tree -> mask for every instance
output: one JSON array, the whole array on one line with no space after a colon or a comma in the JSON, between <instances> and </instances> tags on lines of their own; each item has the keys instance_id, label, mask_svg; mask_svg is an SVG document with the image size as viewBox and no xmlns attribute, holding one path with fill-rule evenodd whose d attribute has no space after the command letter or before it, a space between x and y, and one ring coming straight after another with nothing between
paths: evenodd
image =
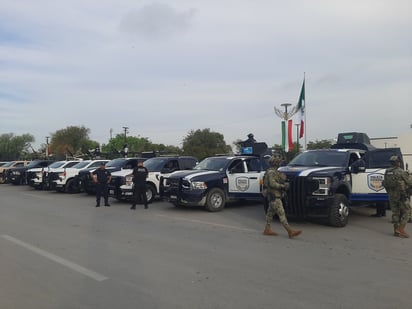
<instances>
[{"instance_id":1,"label":"tree","mask_svg":"<svg viewBox=\"0 0 412 309\"><path fill-rule=\"evenodd\" d=\"M230 146L225 143L223 135L219 133L215 132L211 132L209 128L201 130L199 129L195 131L193 130L190 131L183 141L183 151L185 155L191 155L197 157L200 161L206 157L215 155L221 153L227 153L232 152Z\"/></svg>"},{"instance_id":2,"label":"tree","mask_svg":"<svg viewBox=\"0 0 412 309\"><path fill-rule=\"evenodd\" d=\"M0 135L0 156L1 160L6 160L25 159L30 157L29 153L30 151L31 145L35 140L34 136L30 134L24 134L19 136L12 133L8 133Z\"/></svg>"},{"instance_id":3,"label":"tree","mask_svg":"<svg viewBox=\"0 0 412 309\"><path fill-rule=\"evenodd\" d=\"M89 137L90 129L86 128L83 126L68 126L67 128L58 130L54 133L51 134L50 148L52 153L58 157L62 157L68 155L79 155L87 153L89 149L93 149L98 146L98 142L90 140Z\"/></svg>"},{"instance_id":4,"label":"tree","mask_svg":"<svg viewBox=\"0 0 412 309\"><path fill-rule=\"evenodd\" d=\"M146 152L150 151L171 154L169 153L178 154L182 152L180 148L175 146L169 146L162 144L155 144L150 141L147 137L140 137L128 136L126 137L122 134L118 134L110 140L108 144L102 147L102 151L112 157L120 156L126 144L128 149L128 154L131 156L140 156L142 152Z\"/></svg>"},{"instance_id":5,"label":"tree","mask_svg":"<svg viewBox=\"0 0 412 309\"><path fill-rule=\"evenodd\" d=\"M307 149L326 149L330 148L333 143L333 141L331 140L324 139L322 140L310 141L307 145Z\"/></svg>"},{"instance_id":6,"label":"tree","mask_svg":"<svg viewBox=\"0 0 412 309\"><path fill-rule=\"evenodd\" d=\"M298 153L299 155L298 149L298 145L295 141L293 144L293 149L292 149L288 152L286 152L284 151L282 146L277 144L276 144L273 146L274 154L281 157L286 163L291 161ZM301 150L301 148L299 145L299 150Z\"/></svg>"}]
</instances>

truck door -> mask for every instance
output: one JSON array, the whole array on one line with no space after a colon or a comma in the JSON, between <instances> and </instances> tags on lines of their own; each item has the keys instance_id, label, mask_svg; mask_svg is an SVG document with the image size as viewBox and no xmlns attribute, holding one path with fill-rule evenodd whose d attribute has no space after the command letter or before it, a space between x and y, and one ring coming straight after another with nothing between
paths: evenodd
<instances>
[{"instance_id":1,"label":"truck door","mask_svg":"<svg viewBox=\"0 0 412 309\"><path fill-rule=\"evenodd\" d=\"M227 173L228 173L229 191L229 195L238 198L248 198L260 196L260 178L262 177L259 168L259 164L251 163L251 160L257 158L248 158L246 159L235 159L229 167Z\"/></svg>"},{"instance_id":2,"label":"truck door","mask_svg":"<svg viewBox=\"0 0 412 309\"><path fill-rule=\"evenodd\" d=\"M360 201L364 200L370 202L387 201L387 194L382 184L386 170L390 165L389 159L394 153L393 149L387 148L389 149L377 149L368 151L364 156L365 166L365 171L356 173L353 171L351 175L352 179L352 200Z\"/></svg>"}]
</instances>

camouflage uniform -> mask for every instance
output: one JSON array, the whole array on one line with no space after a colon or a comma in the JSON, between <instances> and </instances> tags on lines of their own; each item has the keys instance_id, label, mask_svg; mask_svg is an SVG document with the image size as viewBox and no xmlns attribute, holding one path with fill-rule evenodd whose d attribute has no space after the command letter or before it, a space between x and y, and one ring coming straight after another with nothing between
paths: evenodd
<instances>
[{"instance_id":1,"label":"camouflage uniform","mask_svg":"<svg viewBox=\"0 0 412 309\"><path fill-rule=\"evenodd\" d=\"M390 206L392 211L392 221L394 228L394 235L408 238L409 236L404 230L405 227L411 215L411 208L409 198L409 189L412 185L412 181L409 177L408 173L401 169L399 164L396 163L400 162L398 157L394 156L389 159L394 166L386 170L384 178L383 184L388 194ZM396 180L397 183L396 186L390 185L389 178L391 177Z\"/></svg>"},{"instance_id":2,"label":"camouflage uniform","mask_svg":"<svg viewBox=\"0 0 412 309\"><path fill-rule=\"evenodd\" d=\"M266 221L269 225L273 220L274 215L278 215L280 221L284 226L289 224L288 223L283 206L281 198L282 198L282 189L285 189L285 182L286 178L284 174L280 173L275 167L270 167L267 171L265 177L268 177L267 184L268 182L268 193L269 205L266 217Z\"/></svg>"},{"instance_id":3,"label":"camouflage uniform","mask_svg":"<svg viewBox=\"0 0 412 309\"><path fill-rule=\"evenodd\" d=\"M288 189L288 184L284 181L286 181L286 176L282 173L278 171L281 160L275 157L271 157L269 160L270 168L266 172L264 178L264 190L269 201L269 205L266 216L266 226L264 231L264 235L269 235L276 236L277 234L271 230L270 224L273 220L274 215L278 215L279 219L281 223L287 231L290 238L297 236L303 232L297 230L293 230L289 225L286 217L281 198L283 193Z\"/></svg>"}]
</instances>

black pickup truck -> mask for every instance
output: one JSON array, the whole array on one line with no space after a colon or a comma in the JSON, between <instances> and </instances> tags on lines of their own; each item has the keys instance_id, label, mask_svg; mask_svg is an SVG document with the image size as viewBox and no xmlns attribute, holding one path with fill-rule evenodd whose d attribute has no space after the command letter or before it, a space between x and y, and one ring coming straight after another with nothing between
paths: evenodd
<instances>
[{"instance_id":1,"label":"black pickup truck","mask_svg":"<svg viewBox=\"0 0 412 309\"><path fill-rule=\"evenodd\" d=\"M285 211L289 216L326 219L327 224L338 227L347 226L350 208L388 202L388 197L382 183L386 169L390 166L389 158L393 155L403 157L399 148L391 148L379 149L370 145L368 136L363 133L351 132L338 134L338 142L329 149L309 150L298 155L286 166L280 167L279 170L286 175L289 189L283 200Z\"/></svg>"},{"instance_id":2,"label":"black pickup truck","mask_svg":"<svg viewBox=\"0 0 412 309\"><path fill-rule=\"evenodd\" d=\"M54 162L55 161L49 160L33 160L35 161L31 161L28 165L24 166L14 167L8 170L6 174L7 182L16 185L27 184L28 179L27 178L26 172L30 169L35 168L43 168L48 166Z\"/></svg>"},{"instance_id":3,"label":"black pickup truck","mask_svg":"<svg viewBox=\"0 0 412 309\"><path fill-rule=\"evenodd\" d=\"M144 162L147 158L139 158L135 157L133 158L117 158L110 161L106 164L106 169L112 173L124 169L131 169L137 165L137 162ZM95 192L96 184L92 181L94 180L90 177L90 173L96 169L95 168L85 169L80 171L78 175L75 178L75 182L80 190L89 194L94 194Z\"/></svg>"},{"instance_id":4,"label":"black pickup truck","mask_svg":"<svg viewBox=\"0 0 412 309\"><path fill-rule=\"evenodd\" d=\"M177 206L200 206L204 207L211 212L221 211L225 206L226 202L240 200L263 200L262 193L263 175L268 167L267 160L260 156L251 154L247 155L217 156L205 158L192 170L175 172L166 177L161 178L160 196Z\"/></svg>"}]
</instances>

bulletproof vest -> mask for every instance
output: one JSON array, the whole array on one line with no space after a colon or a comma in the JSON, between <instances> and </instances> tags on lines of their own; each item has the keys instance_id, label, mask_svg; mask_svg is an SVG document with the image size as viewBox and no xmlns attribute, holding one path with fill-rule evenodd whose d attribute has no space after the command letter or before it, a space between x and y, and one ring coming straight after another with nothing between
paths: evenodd
<instances>
[{"instance_id":1,"label":"bulletproof vest","mask_svg":"<svg viewBox=\"0 0 412 309\"><path fill-rule=\"evenodd\" d=\"M400 178L399 174L396 172L396 168L388 168L385 173L384 177L383 186L384 186L386 190L393 190L399 188Z\"/></svg>"}]
</instances>

